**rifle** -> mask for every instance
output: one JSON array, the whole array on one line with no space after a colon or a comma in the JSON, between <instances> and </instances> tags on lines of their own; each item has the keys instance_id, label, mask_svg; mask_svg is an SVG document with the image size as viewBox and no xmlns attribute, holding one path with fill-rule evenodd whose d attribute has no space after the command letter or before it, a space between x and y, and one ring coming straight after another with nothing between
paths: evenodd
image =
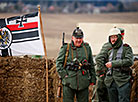
<instances>
[{"instance_id":1,"label":"rifle","mask_svg":"<svg viewBox=\"0 0 138 102\"><path fill-rule=\"evenodd\" d=\"M57 92L57 98L61 98L61 94L62 86L62 82L61 77L59 80Z\"/></svg>"},{"instance_id":2,"label":"rifle","mask_svg":"<svg viewBox=\"0 0 138 102\"><path fill-rule=\"evenodd\" d=\"M62 44L63 46L65 44L64 40L65 36L65 33L63 32Z\"/></svg>"},{"instance_id":3,"label":"rifle","mask_svg":"<svg viewBox=\"0 0 138 102\"><path fill-rule=\"evenodd\" d=\"M57 98L61 98L62 85L62 80L63 79L59 78L58 86L57 93ZM62 47L65 43L64 41L65 35L65 33L63 32L62 45Z\"/></svg>"}]
</instances>

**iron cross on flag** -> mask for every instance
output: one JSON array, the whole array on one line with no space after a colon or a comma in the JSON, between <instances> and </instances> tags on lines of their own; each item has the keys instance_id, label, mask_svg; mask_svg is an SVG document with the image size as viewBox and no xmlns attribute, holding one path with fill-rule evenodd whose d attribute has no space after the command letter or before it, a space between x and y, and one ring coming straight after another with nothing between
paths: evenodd
<instances>
[{"instance_id":1,"label":"iron cross on flag","mask_svg":"<svg viewBox=\"0 0 138 102\"><path fill-rule=\"evenodd\" d=\"M26 17L25 19L23 15L22 17L21 15L20 20L16 20L16 23L20 23L18 27L18 28L23 27L24 27L22 23L24 22L28 22L27 21Z\"/></svg>"}]
</instances>

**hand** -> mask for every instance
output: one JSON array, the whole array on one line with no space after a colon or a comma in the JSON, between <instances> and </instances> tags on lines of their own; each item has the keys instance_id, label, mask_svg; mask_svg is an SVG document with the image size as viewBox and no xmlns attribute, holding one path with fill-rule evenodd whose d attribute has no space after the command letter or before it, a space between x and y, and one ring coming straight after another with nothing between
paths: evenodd
<instances>
[{"instance_id":1,"label":"hand","mask_svg":"<svg viewBox=\"0 0 138 102\"><path fill-rule=\"evenodd\" d=\"M69 76L67 75L64 77L67 78Z\"/></svg>"},{"instance_id":2,"label":"hand","mask_svg":"<svg viewBox=\"0 0 138 102\"><path fill-rule=\"evenodd\" d=\"M99 76L102 77L105 75L103 74L101 75Z\"/></svg>"},{"instance_id":3,"label":"hand","mask_svg":"<svg viewBox=\"0 0 138 102\"><path fill-rule=\"evenodd\" d=\"M110 62L108 62L105 64L107 68L112 68L112 63Z\"/></svg>"}]
</instances>

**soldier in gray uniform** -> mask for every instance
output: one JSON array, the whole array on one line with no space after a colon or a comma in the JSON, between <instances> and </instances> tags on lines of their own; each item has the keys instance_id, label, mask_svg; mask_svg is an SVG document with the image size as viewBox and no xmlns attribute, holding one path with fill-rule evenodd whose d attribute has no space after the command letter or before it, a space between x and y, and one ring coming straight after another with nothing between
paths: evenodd
<instances>
[{"instance_id":1,"label":"soldier in gray uniform","mask_svg":"<svg viewBox=\"0 0 138 102\"><path fill-rule=\"evenodd\" d=\"M56 62L57 71L62 80L63 90L63 102L74 102L74 98L76 94L77 102L89 102L89 94L88 89L89 85L94 85L96 82L96 77L95 72L94 65L91 48L87 42L86 44L83 40L83 34L82 30L78 27L73 31L71 43L63 45L61 48L58 56Z\"/></svg>"}]
</instances>

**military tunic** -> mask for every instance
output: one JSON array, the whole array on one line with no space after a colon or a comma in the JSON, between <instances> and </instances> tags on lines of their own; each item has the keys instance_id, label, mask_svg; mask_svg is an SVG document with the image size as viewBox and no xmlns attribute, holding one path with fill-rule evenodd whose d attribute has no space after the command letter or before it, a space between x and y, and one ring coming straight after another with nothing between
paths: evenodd
<instances>
[{"instance_id":1,"label":"military tunic","mask_svg":"<svg viewBox=\"0 0 138 102\"><path fill-rule=\"evenodd\" d=\"M96 98L98 102L109 102L108 98L108 94L106 86L104 82L105 76L107 69L105 66L105 63L108 61L106 60L108 57L108 53L107 53L110 48L112 47L110 43L109 42L105 43L102 47L102 49L101 49L99 54L97 55L95 59L96 63L96 68L95 66L96 70L95 69L98 81L96 92L96 97L98 98ZM100 76L100 75L105 75L101 77ZM94 98L93 101L96 101Z\"/></svg>"},{"instance_id":2,"label":"military tunic","mask_svg":"<svg viewBox=\"0 0 138 102\"><path fill-rule=\"evenodd\" d=\"M58 73L62 79L63 89L63 102L74 102L74 97L76 94L77 102L89 102L89 98L88 87L90 83L96 83L96 79L94 65L92 54L91 48L90 48L89 44L83 42L80 47L75 47L73 41L72 41L69 47L69 52L67 57L67 61L66 65L67 65L73 61L75 59L79 59L77 60L81 63L83 60L87 60L90 64L89 71L88 69L84 69L72 70L68 69L65 65L65 69L64 67L65 55L66 55L67 45L62 46L60 50L59 55L57 58L56 62L57 70Z\"/></svg>"},{"instance_id":3,"label":"military tunic","mask_svg":"<svg viewBox=\"0 0 138 102\"><path fill-rule=\"evenodd\" d=\"M133 64L133 53L131 47L127 44L123 44L122 40L121 39L121 35L118 34L118 38L116 42L112 46L112 50L111 48L108 52L108 59L112 64L112 72L111 70L112 74L110 75L106 74L105 80L104 81L107 87L109 95L109 102L128 102L130 101L129 96L130 98L130 77L131 79L130 71L129 67ZM122 49L121 53L120 54L119 50ZM121 58L118 58L119 57Z\"/></svg>"},{"instance_id":4,"label":"military tunic","mask_svg":"<svg viewBox=\"0 0 138 102\"><path fill-rule=\"evenodd\" d=\"M106 61L107 63L108 54L108 50L112 47L110 43L108 42L106 43L102 46L102 49L101 49L99 54L97 55L95 59L96 63L96 70L95 70L98 77L103 74L105 74L107 69L105 65Z\"/></svg>"},{"instance_id":5,"label":"military tunic","mask_svg":"<svg viewBox=\"0 0 138 102\"><path fill-rule=\"evenodd\" d=\"M119 48L122 44L122 40L121 40L116 44L117 45L113 47L113 56L111 64L112 62L112 68L120 68L120 71L117 71L113 70L113 75L111 76L106 76L105 83L109 88L111 84L114 80L116 84L120 87L125 84L130 80L131 76L128 74L122 72L121 69L124 68L130 67L133 63L133 53L131 48L128 44L124 44L123 47L123 51L121 57L121 59L117 60L116 59L117 52ZM109 50L108 53L108 58L111 53L111 50Z\"/></svg>"},{"instance_id":6,"label":"military tunic","mask_svg":"<svg viewBox=\"0 0 138 102\"><path fill-rule=\"evenodd\" d=\"M85 59L88 60L88 61L91 65L90 69L88 70L90 71L88 71L84 69L80 70L76 71L68 70L68 69L63 67L64 62L65 58L66 48L67 50L67 45L62 46L60 50L59 54L56 61L57 71L61 77L62 79L62 84L67 86L71 88L76 90L80 90L84 89L88 87L90 83L95 83L96 81L94 65L92 54L91 48L90 47L88 43L82 43L80 47L75 47L73 43L73 41L70 45L69 52L69 54L67 58L67 64L72 62L71 61L75 58L77 58L80 62ZM69 77L64 77L67 75ZM82 73L82 70L83 70L84 73Z\"/></svg>"}]
</instances>

